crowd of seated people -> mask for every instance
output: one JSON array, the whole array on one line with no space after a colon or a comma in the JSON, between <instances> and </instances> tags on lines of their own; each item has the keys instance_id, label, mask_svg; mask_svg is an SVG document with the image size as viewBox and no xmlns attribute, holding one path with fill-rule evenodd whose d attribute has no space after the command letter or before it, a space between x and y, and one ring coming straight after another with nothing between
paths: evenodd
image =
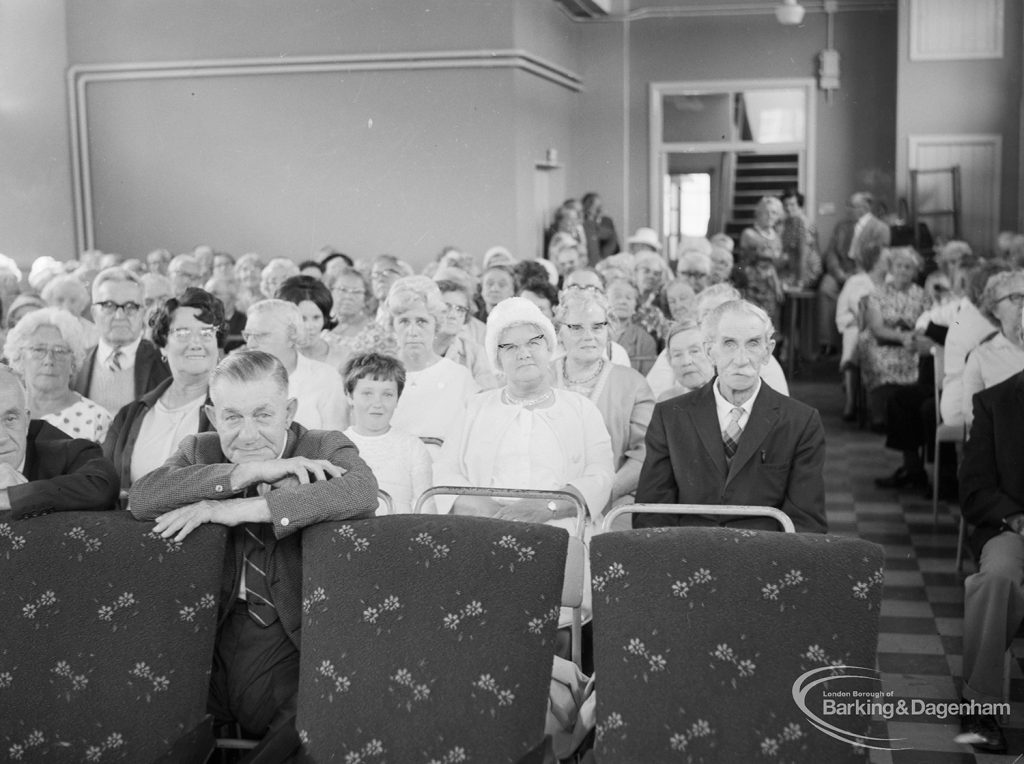
<instances>
[{"instance_id":1,"label":"crowd of seated people","mask_svg":"<svg viewBox=\"0 0 1024 764\"><path fill-rule=\"evenodd\" d=\"M25 295L10 293L5 354L26 409L73 439L92 441L115 490L94 508L122 507L178 539L206 521L235 526L225 509L238 507L248 526L263 526L262 555L283 555L294 565L293 533L312 522L370 516L382 506L374 490L386 491L395 512L410 512L423 491L435 485L560 489L577 496L587 509L587 534L613 506L635 502L768 505L783 509L803 532L824 532L824 431L817 411L791 398L777 349L782 288L812 288L822 271L814 230L795 191L786 200L764 199L755 225L736 249L727 235L683 240L671 261L657 231L639 228L618 250L618 234L598 204L564 205L541 258L520 257L500 246L481 257L447 246L419 274L410 263L390 253L357 260L327 247L307 263L249 253L236 258L205 246L178 256L160 249L134 261L87 252L77 264L48 265ZM1005 352L985 354L992 342L1024 353L1019 320L1024 288L1018 265L978 261L960 246L944 253L924 289L921 258L912 250L869 243L853 217L846 233L855 246L830 250L838 301L852 336L849 362L869 390L924 386L918 366L933 345L960 343L961 400L1015 372ZM423 509L573 527L574 503L438 496ZM238 709L222 686L217 718L242 718L245 731L261 738L287 724L290 698L272 695L265 710ZM237 645L256 638L245 621L255 609L234 599L227 583ZM893 448L907 453L894 413L881 406ZM349 478L346 499L312 489L341 477ZM641 516L638 524L726 521ZM242 561L252 552L242 529L231 532ZM290 620L273 643L298 645ZM900 469L918 485L923 464L907 461ZM214 463L226 468L207 484L204 469ZM192 476L203 485L180 485L181 477Z\"/></svg>"}]
</instances>

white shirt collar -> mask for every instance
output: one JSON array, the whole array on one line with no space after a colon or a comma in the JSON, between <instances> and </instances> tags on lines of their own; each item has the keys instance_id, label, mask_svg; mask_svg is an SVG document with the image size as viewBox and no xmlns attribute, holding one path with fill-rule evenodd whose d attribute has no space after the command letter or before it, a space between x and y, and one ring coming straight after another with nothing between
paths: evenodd
<instances>
[{"instance_id":1,"label":"white shirt collar","mask_svg":"<svg viewBox=\"0 0 1024 764\"><path fill-rule=\"evenodd\" d=\"M719 390L720 379L716 378L713 386L713 390L720 427L723 432L731 417L731 412L736 406L725 398ZM754 403L760 391L762 382L758 376L753 393L744 403L739 406L743 411L743 415L739 418L739 426L744 429L749 419Z\"/></svg>"},{"instance_id":2,"label":"white shirt collar","mask_svg":"<svg viewBox=\"0 0 1024 764\"><path fill-rule=\"evenodd\" d=\"M134 367L137 352L142 339L141 335L135 340L118 348L123 352L124 356L121 366L122 370ZM111 355L115 351L115 347L100 338L97 345L97 352L96 359L101 363L106 363Z\"/></svg>"}]
</instances>

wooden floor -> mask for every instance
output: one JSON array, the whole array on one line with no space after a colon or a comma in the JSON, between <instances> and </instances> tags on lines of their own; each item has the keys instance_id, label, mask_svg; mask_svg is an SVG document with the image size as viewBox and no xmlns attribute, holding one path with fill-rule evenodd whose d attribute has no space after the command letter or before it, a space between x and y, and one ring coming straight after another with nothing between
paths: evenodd
<instances>
[{"instance_id":1,"label":"wooden floor","mask_svg":"<svg viewBox=\"0 0 1024 764\"><path fill-rule=\"evenodd\" d=\"M957 505L940 503L938 524L934 526L931 503L918 492L878 489L873 478L890 474L900 464L899 454L884 448L884 437L841 421L842 393L834 359L804 365L791 380L792 396L820 409L827 433L826 486L827 513L831 532L858 536L885 546L886 573L877 664L886 690L893 690L897 698L958 702L961 676L963 620L963 577L955 572ZM871 760L880 764L1006 762L1024 761L1024 678L1017 660L1012 661L1010 695L1012 714L1005 726L1010 755L975 754L971 747L953 742L959 728L957 719L876 720L882 730L888 728L888 737L903 738L904 751L873 751ZM1024 657L1024 641L1019 638L1013 653ZM964 575L974 570L968 559Z\"/></svg>"}]
</instances>

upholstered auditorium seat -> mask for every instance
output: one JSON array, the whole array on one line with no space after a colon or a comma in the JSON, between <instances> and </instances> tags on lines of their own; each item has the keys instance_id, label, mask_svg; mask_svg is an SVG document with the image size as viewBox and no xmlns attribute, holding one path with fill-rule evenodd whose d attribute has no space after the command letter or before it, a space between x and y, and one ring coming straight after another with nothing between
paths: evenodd
<instances>
[{"instance_id":1,"label":"upholstered auditorium seat","mask_svg":"<svg viewBox=\"0 0 1024 764\"><path fill-rule=\"evenodd\" d=\"M807 672L842 665L866 668L870 677L874 668L883 577L881 547L865 541L825 535L688 527L616 532L594 536L591 547L598 730L593 759L600 764L676 761L740 762L757 761L834 762L864 758L865 750L818 731L794 701L794 684ZM851 716L838 721L852 740L869 732L870 717ZM832 680L845 690L865 683ZM868 681L868 689L880 689L880 683Z\"/></svg>"},{"instance_id":2,"label":"upholstered auditorium seat","mask_svg":"<svg viewBox=\"0 0 1024 764\"><path fill-rule=\"evenodd\" d=\"M6 760L29 762L105 762L202 761L213 743L205 713L226 533L222 526L204 525L179 544L152 535L152 524L137 522L127 512L66 512L0 525L0 747Z\"/></svg>"},{"instance_id":3,"label":"upholstered auditorium seat","mask_svg":"<svg viewBox=\"0 0 1024 764\"><path fill-rule=\"evenodd\" d=\"M301 672L297 723L309 761L474 762L518 762L536 749L543 739L568 537L564 530L541 525L462 516L398 515L350 523L325 523L304 530L304 585Z\"/></svg>"}]
</instances>

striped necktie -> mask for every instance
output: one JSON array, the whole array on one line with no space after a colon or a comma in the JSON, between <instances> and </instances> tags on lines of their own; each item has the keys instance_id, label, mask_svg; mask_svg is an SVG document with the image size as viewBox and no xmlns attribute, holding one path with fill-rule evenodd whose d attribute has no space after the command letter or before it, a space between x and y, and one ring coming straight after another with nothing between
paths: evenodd
<instances>
[{"instance_id":1,"label":"striped necktie","mask_svg":"<svg viewBox=\"0 0 1024 764\"><path fill-rule=\"evenodd\" d=\"M266 569L269 556L264 553L266 546L264 535L267 524L263 523L244 523L243 552L243 563L245 570L245 591L249 616L258 624L263 627L269 626L278 620L278 613L272 601Z\"/></svg>"},{"instance_id":2,"label":"striped necktie","mask_svg":"<svg viewBox=\"0 0 1024 764\"><path fill-rule=\"evenodd\" d=\"M121 371L123 367L122 364L124 357L124 351L118 347L110 355L107 362L107 366L110 371L115 373Z\"/></svg>"},{"instance_id":3,"label":"striped necktie","mask_svg":"<svg viewBox=\"0 0 1024 764\"><path fill-rule=\"evenodd\" d=\"M723 433L723 442L727 461L730 462L736 452L742 431L739 423L743 413L742 407L734 407L730 413L730 419Z\"/></svg>"}]
</instances>

